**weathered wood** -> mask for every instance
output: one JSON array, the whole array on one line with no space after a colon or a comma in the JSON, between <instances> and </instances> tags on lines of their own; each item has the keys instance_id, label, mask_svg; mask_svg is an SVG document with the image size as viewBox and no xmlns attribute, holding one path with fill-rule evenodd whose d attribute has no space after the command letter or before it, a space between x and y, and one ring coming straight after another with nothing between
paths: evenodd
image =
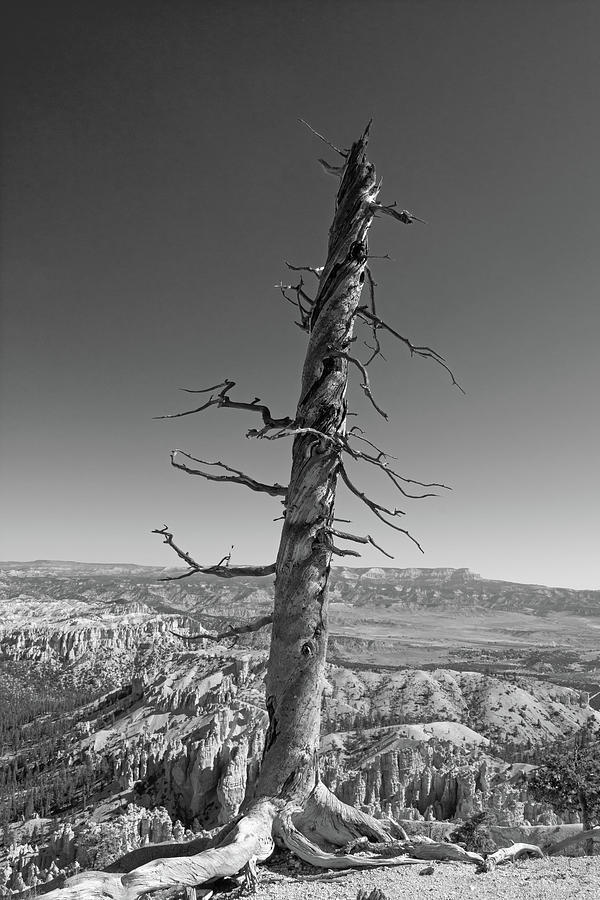
<instances>
[{"instance_id":1,"label":"weathered wood","mask_svg":"<svg viewBox=\"0 0 600 900\"><path fill-rule=\"evenodd\" d=\"M313 779L313 756L319 740L321 703L328 632L327 615L327 593L331 556L331 535L340 452L338 445L306 432L296 436L293 446L291 475L287 491L285 515L276 566L274 619L266 685L266 701L269 723L257 795L302 800L309 794ZM310 428L330 437L345 432L348 368L347 353L363 285L367 253L367 234L373 218L372 204L378 192L374 167L366 158L367 132L352 147L343 170L329 242L328 252L311 316L311 328L295 422L296 428Z\"/></svg>"},{"instance_id":2,"label":"weathered wood","mask_svg":"<svg viewBox=\"0 0 600 900\"><path fill-rule=\"evenodd\" d=\"M273 835L300 858L319 867L340 870L385 866L422 865L423 859L448 859L483 864L483 858L454 845L408 840L402 828L391 820L376 820L343 804L319 782L316 766L328 631L328 589L337 477L341 472L348 487L364 500L343 471L340 458L346 433L348 365L353 361L363 373L363 388L372 401L366 370L348 354L365 278L368 232L377 209L408 223L415 217L405 211L400 214L376 204L378 189L374 166L366 159L368 128L347 154L339 170L340 182L325 266L311 271L320 279L317 294L305 316L309 338L296 417L275 420L266 406L231 400L227 394L234 383L227 381L208 390L222 389L199 408L177 415L190 415L212 405L259 411L266 426L257 435L276 427L295 431L290 482L285 491L285 513L277 561L273 567L230 567L221 563L205 569L175 544L167 526L156 530L190 568L180 578L205 570L223 577L249 573L265 575L275 570L275 593L272 636L266 683L266 703L269 719L261 770L253 799L249 798L241 817L206 848L199 843L174 856L171 844L161 858L138 862L162 850L144 847L144 853L113 867L113 872L87 872L69 879L65 888L47 895L62 900L135 900L145 894L174 887L188 888L190 895L205 896L212 889L199 887L245 870L249 885L256 884L255 862L265 860L273 850ZM259 483L221 463L215 464L230 474L224 478L280 496L284 488ZM428 348L417 348L408 342L412 352L429 357L447 369L444 360ZM347 843L367 838L363 852L348 852ZM376 514L397 515L376 504L367 503Z\"/></svg>"},{"instance_id":3,"label":"weathered wood","mask_svg":"<svg viewBox=\"0 0 600 900\"><path fill-rule=\"evenodd\" d=\"M55 897L59 900L136 900L143 895L172 887L195 888L225 877L237 875L251 861L262 861L273 853L272 823L277 811L276 805L264 800L255 804L253 810L239 820L227 836L222 845L205 850L191 856L165 857L152 860L124 874L95 871L82 873L69 879L64 888L50 892L48 898Z\"/></svg>"},{"instance_id":4,"label":"weathered wood","mask_svg":"<svg viewBox=\"0 0 600 900\"><path fill-rule=\"evenodd\" d=\"M294 823L301 832L316 835L315 840L325 846L344 847L359 842L385 843L396 840L407 840L407 835L404 829L392 819L376 819L342 802L323 783L319 781L294 817Z\"/></svg>"},{"instance_id":5,"label":"weathered wood","mask_svg":"<svg viewBox=\"0 0 600 900\"><path fill-rule=\"evenodd\" d=\"M544 854L540 847L536 845L523 843L516 843L507 848L502 848L486 856L484 865L483 867L485 871L491 871L498 865L509 861L514 862L520 858L534 856L532 857L543 858Z\"/></svg>"}]
</instances>

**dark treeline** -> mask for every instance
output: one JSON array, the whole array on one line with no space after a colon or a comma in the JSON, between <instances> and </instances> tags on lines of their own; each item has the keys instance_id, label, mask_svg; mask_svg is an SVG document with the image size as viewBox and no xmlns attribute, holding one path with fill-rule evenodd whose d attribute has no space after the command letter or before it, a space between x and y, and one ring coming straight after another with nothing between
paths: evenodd
<instances>
[{"instance_id":1,"label":"dark treeline","mask_svg":"<svg viewBox=\"0 0 600 900\"><path fill-rule=\"evenodd\" d=\"M21 692L14 680L8 687L5 682L0 688L0 826L23 817L28 818L36 814L47 816L67 807L90 786L91 774L83 759L78 763L76 758L81 756L74 742L73 725L85 717L85 707L97 700L97 694L86 689L62 688L59 695L54 684L49 684L47 688L38 683L36 689L37 696L33 696L31 691Z\"/></svg>"}]
</instances>

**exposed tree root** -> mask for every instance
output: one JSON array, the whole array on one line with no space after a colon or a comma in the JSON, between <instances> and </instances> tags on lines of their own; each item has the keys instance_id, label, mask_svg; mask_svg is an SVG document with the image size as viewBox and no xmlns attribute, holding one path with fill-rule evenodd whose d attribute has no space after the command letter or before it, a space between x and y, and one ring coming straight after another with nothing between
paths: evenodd
<instances>
[{"instance_id":1,"label":"exposed tree root","mask_svg":"<svg viewBox=\"0 0 600 900\"><path fill-rule=\"evenodd\" d=\"M436 843L428 839L410 840L403 828L391 819L377 820L343 803L321 783L318 782L302 807L290 804L281 811L274 822L274 836L297 856L306 862L318 867L338 869L419 864L424 860L437 859L457 860L483 866L483 857L454 844Z\"/></svg>"},{"instance_id":2,"label":"exposed tree root","mask_svg":"<svg viewBox=\"0 0 600 900\"><path fill-rule=\"evenodd\" d=\"M163 857L144 864L125 874L102 872L86 872L68 879L64 888L50 892L46 897L58 900L137 900L141 895L172 887L193 887L211 882L223 877L234 876L250 863L265 860L273 852L272 825L278 808L272 801L262 800L257 802L227 835L222 845L205 850L191 856Z\"/></svg>"},{"instance_id":3,"label":"exposed tree root","mask_svg":"<svg viewBox=\"0 0 600 900\"><path fill-rule=\"evenodd\" d=\"M127 873L144 864L159 858L185 857L195 855L204 850L225 845L236 826L243 816L240 814L232 819L225 825L199 835L191 841L181 842L168 842L146 845L129 852L106 867L106 871L112 873Z\"/></svg>"},{"instance_id":4,"label":"exposed tree root","mask_svg":"<svg viewBox=\"0 0 600 900\"><path fill-rule=\"evenodd\" d=\"M536 845L523 843L516 843L507 848L502 848L486 856L483 868L484 871L492 871L499 864L511 861L513 862L523 857L527 858L531 856L539 858L543 858L544 854L540 847Z\"/></svg>"},{"instance_id":5,"label":"exposed tree root","mask_svg":"<svg viewBox=\"0 0 600 900\"><path fill-rule=\"evenodd\" d=\"M358 838L365 837L376 843L384 843L395 839L406 840L407 835L404 829L392 819L376 819L340 801L322 782L318 781L303 806L294 819L295 828L307 835L318 834L320 844L324 842L340 848Z\"/></svg>"},{"instance_id":6,"label":"exposed tree root","mask_svg":"<svg viewBox=\"0 0 600 900\"><path fill-rule=\"evenodd\" d=\"M449 860L475 864L482 871L491 871L499 864L528 856L544 857L539 846L520 843L488 855L486 859L455 844L435 842L428 838L408 838L403 828L391 819L378 820L342 803L319 781L302 806L264 798L253 803L247 813L212 839L204 837L185 845L171 844L146 848L127 855L112 866L111 872L86 872L69 879L63 888L51 891L46 897L58 900L133 900L155 891L178 887L197 887L245 872L255 881L255 864L269 858L274 848L273 838L305 862L319 868L345 870L422 864L425 860ZM162 857L141 863L154 853L162 853Z\"/></svg>"},{"instance_id":7,"label":"exposed tree root","mask_svg":"<svg viewBox=\"0 0 600 900\"><path fill-rule=\"evenodd\" d=\"M203 835L191 841L185 842L169 842L154 844L149 844L131 851L120 858L106 868L106 872L125 874L142 865L159 858L185 857L195 855L204 850L214 846L216 842Z\"/></svg>"},{"instance_id":8,"label":"exposed tree root","mask_svg":"<svg viewBox=\"0 0 600 900\"><path fill-rule=\"evenodd\" d=\"M419 860L411 859L406 855L384 858L380 856L373 856L345 854L324 850L298 830L294 822L294 816L302 811L299 807L287 806L279 815L274 823L274 834L277 839L303 861L317 867L332 869L365 868L419 864Z\"/></svg>"}]
</instances>

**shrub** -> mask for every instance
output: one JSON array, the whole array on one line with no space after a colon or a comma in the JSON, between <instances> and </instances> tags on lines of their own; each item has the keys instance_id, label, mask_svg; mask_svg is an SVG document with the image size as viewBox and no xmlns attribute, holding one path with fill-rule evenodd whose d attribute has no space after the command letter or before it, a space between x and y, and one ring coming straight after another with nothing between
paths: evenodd
<instances>
[{"instance_id":1,"label":"shrub","mask_svg":"<svg viewBox=\"0 0 600 900\"><path fill-rule=\"evenodd\" d=\"M535 801L549 803L556 812L563 815L578 812L585 830L589 830L594 824L600 823L600 770L599 741L590 729L581 729L570 746L564 741L556 743L542 754L540 764L527 778L528 790Z\"/></svg>"},{"instance_id":2,"label":"shrub","mask_svg":"<svg viewBox=\"0 0 600 900\"><path fill-rule=\"evenodd\" d=\"M486 810L473 815L451 832L450 837L451 842L463 844L466 850L484 855L496 850L496 845L491 836L489 829L489 816Z\"/></svg>"}]
</instances>

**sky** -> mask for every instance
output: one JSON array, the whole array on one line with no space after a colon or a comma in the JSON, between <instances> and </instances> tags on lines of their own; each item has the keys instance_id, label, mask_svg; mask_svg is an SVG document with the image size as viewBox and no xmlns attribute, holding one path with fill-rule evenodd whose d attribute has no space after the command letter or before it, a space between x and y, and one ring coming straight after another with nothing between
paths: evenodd
<instances>
[{"instance_id":1,"label":"sky","mask_svg":"<svg viewBox=\"0 0 600 900\"><path fill-rule=\"evenodd\" d=\"M280 501L233 485L216 485L172 470L168 450L181 447L206 460L221 460L261 479L287 481L291 445L245 439L257 416L245 412L211 409L198 416L163 422L152 417L188 408L190 398L179 391L234 379L238 398L262 397L276 416L294 415L306 340L274 285L290 278L284 263L322 265L337 184L317 163L320 156L336 164L335 155L297 121L300 116L338 145L349 147L373 116L369 154L384 182L380 198L413 211L429 224L408 227L387 218L374 221L369 252L393 257L373 262L379 312L393 327L444 354L466 393L462 396L439 367L410 355L391 338L370 370L372 389L391 419L386 424L367 403L354 379L349 404L372 439L397 457L397 469L410 477L452 485L441 497L406 502L404 524L421 540L424 555L339 487L338 511L394 555L393 563L370 548L356 564L470 568L486 577L580 588L600 588L598 454L600 227L599 4L593 0L471 0L370 0L280 0L23 2L5 12L2 147L0 433L2 515L0 557L173 564L177 561L151 530L167 523L181 545L206 566L233 548L234 563L270 563L278 550ZM374 499L397 505L389 484L370 468L353 464L353 477Z\"/></svg>"}]
</instances>

